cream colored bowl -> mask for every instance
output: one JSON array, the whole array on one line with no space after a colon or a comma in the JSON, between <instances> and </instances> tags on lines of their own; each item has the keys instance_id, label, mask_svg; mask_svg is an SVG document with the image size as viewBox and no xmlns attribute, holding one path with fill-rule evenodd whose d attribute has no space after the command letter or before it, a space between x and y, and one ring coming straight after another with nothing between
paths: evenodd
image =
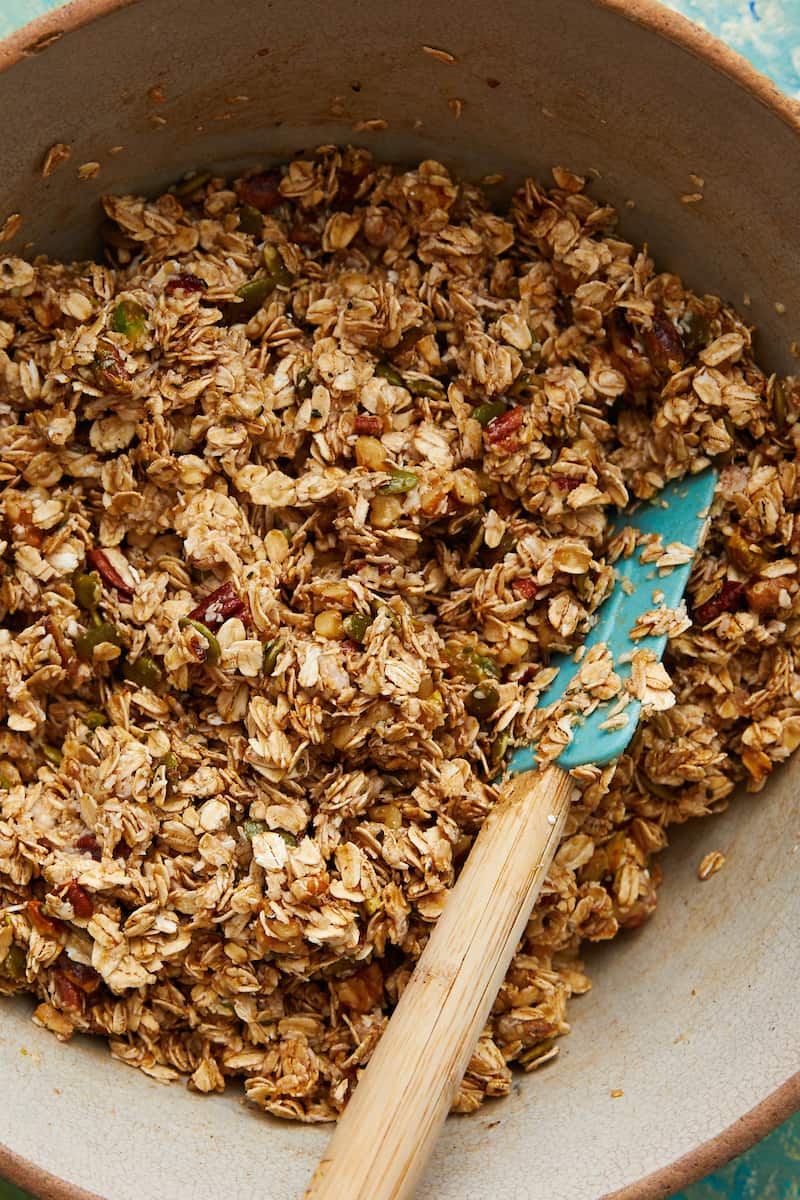
<instances>
[{"instance_id":1,"label":"cream colored bowl","mask_svg":"<svg viewBox=\"0 0 800 1200\"><path fill-rule=\"evenodd\" d=\"M800 280L797 213L800 194L800 117L791 104L741 60L689 23L644 0L460 0L228 0L78 0L0 44L2 212L23 214L17 241L59 254L91 251L97 199L105 189L150 189L197 165L228 167L279 158L308 145L357 139L389 159L439 158L469 176L504 170L510 182L559 162L598 176L594 191L620 206L628 236L647 241L662 265L680 270L691 284L741 303L748 295L764 363L788 370L790 339L800 337ZM662 1197L738 1152L800 1104L800 1008L797 1001L800 839L800 762L794 762L757 797L740 797L726 815L680 830L664 860L666 878L657 915L646 927L590 955L594 990L569 1008L574 1028L555 1067L518 1079L509 1099L448 1123L421 1192L432 1200L501 1197L508 1200ZM46 1197L102 1196L111 1200L276 1200L299 1195L329 1133L283 1124L244 1108L234 1088L223 1098L201 1098L176 1085L164 1087L110 1059L104 1047L82 1040L65 1047L29 1022L30 1004L0 1002L0 1172ZM72 161L44 181L39 171L44 153L56 141L72 145ZM712 848L725 851L728 866L708 883L697 883L696 864ZM353 134L353 123L372 118L389 122L383 132ZM423 44L446 49L458 59L450 65L422 52ZM97 178L79 182L75 167L100 162ZM703 201L686 205L680 196L700 190Z\"/></svg>"}]
</instances>

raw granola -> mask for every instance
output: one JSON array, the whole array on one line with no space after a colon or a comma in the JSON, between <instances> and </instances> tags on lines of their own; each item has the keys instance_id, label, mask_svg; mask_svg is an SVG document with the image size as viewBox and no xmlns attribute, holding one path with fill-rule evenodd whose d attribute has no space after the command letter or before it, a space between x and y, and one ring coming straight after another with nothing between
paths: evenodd
<instances>
[{"instance_id":1,"label":"raw granola","mask_svg":"<svg viewBox=\"0 0 800 1200\"><path fill-rule=\"evenodd\" d=\"M553 652L579 646L613 580L611 521L619 508L712 461L724 465L709 535L692 573L685 612L647 614L642 631L667 618L673 635L662 672L640 650L633 673L651 711L617 768L586 769L562 844L455 1103L464 1112L508 1091L514 1062L530 1071L556 1056L570 996L588 989L579 948L642 923L654 910L668 825L722 809L739 782L756 792L799 743L800 388L758 369L747 324L716 297L695 295L617 233L615 211L589 198L579 177L558 167L551 190L529 180L500 215L480 191L429 160L412 170L376 164L364 150L325 148L280 170L256 171L234 183L198 172L155 200L108 196L103 262L0 260L0 992L35 994L35 1020L63 1039L78 1031L106 1036L114 1055L162 1081L186 1074L193 1089L213 1093L238 1076L251 1102L282 1117L326 1121L340 1112L399 995L496 792L492 783L511 749L541 731L537 703ZM601 696L613 672L601 649L583 657L582 685ZM652 547L657 565L683 560L683 546Z\"/></svg>"}]
</instances>

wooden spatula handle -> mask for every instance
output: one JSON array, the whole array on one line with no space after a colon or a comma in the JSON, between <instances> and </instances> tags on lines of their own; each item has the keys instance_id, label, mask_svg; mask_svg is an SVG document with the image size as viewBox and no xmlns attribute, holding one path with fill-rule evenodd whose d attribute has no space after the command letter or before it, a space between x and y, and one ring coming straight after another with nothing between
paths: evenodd
<instances>
[{"instance_id":1,"label":"wooden spatula handle","mask_svg":"<svg viewBox=\"0 0 800 1200\"><path fill-rule=\"evenodd\" d=\"M512 778L482 829L411 978L327 1148L306 1193L307 1200L398 1200L411 1197L456 1093L536 899L560 837L574 787L569 775L556 766L538 773L527 772Z\"/></svg>"}]
</instances>

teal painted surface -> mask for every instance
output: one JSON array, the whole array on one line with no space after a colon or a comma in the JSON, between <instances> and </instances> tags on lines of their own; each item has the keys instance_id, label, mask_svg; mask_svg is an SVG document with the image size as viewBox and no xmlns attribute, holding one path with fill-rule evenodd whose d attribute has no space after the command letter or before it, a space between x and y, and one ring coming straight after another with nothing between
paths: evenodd
<instances>
[{"instance_id":1,"label":"teal painted surface","mask_svg":"<svg viewBox=\"0 0 800 1200\"><path fill-rule=\"evenodd\" d=\"M800 0L672 0L666 5L704 26L750 60L760 70L771 77L789 95L800 99Z\"/></svg>"},{"instance_id":2,"label":"teal painted surface","mask_svg":"<svg viewBox=\"0 0 800 1200\"><path fill-rule=\"evenodd\" d=\"M0 36L4 36L20 26L58 6L48 0L0 0Z\"/></svg>"},{"instance_id":3,"label":"teal painted surface","mask_svg":"<svg viewBox=\"0 0 800 1200\"><path fill-rule=\"evenodd\" d=\"M800 1114L786 1123L746 1154L732 1161L728 1166L701 1182L676 1195L673 1200L800 1200Z\"/></svg>"},{"instance_id":4,"label":"teal painted surface","mask_svg":"<svg viewBox=\"0 0 800 1200\"><path fill-rule=\"evenodd\" d=\"M671 0L669 6L704 25L752 61L755 66L770 76L789 94L800 99L800 0ZM800 1200L800 1118L800 1113L752 1150L706 1180L677 1195L676 1200ZM46 0L0 0L0 36L56 6ZM0 1200L28 1200L22 1192L0 1181Z\"/></svg>"}]
</instances>

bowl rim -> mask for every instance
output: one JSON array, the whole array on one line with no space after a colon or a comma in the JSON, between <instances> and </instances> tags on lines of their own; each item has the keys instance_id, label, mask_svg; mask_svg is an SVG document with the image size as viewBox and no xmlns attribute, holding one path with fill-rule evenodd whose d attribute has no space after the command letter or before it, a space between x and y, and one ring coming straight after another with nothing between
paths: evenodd
<instances>
[{"instance_id":1,"label":"bowl rim","mask_svg":"<svg viewBox=\"0 0 800 1200\"><path fill-rule=\"evenodd\" d=\"M721 1167L759 1142L800 1108L800 1070L715 1136L699 1144L667 1165L622 1188L603 1195L599 1200L661 1200ZM589 0L592 4L610 11L669 40L735 82L793 130L800 139L800 102L791 98L743 56L690 19L663 6L658 0ZM36 18L0 40L0 71L5 71L24 58L41 53L61 37L118 10L136 4L140 0L70 0L65 4ZM104 1200L100 1196L61 1179L0 1143L0 1176L44 1200Z\"/></svg>"}]
</instances>

